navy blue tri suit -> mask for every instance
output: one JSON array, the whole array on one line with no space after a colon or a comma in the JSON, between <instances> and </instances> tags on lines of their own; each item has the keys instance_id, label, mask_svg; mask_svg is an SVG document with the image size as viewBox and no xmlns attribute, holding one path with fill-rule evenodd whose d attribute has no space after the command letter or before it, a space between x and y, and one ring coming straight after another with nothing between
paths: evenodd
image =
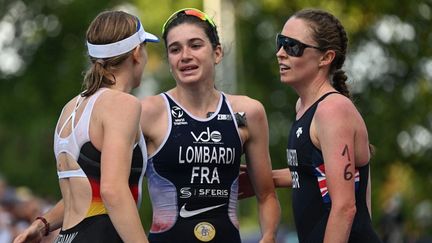
<instances>
[{"instance_id":1,"label":"navy blue tri suit","mask_svg":"<svg viewBox=\"0 0 432 243\"><path fill-rule=\"evenodd\" d=\"M294 122L291 129L288 140L287 153L288 165L292 175L293 209L298 238L301 243L314 243L323 242L326 227L331 207L331 199L326 186L326 178L324 162L322 151L315 147L312 142L309 134L311 122L319 103L330 94L341 95L337 92L331 92L324 95L319 99L306 111L302 117ZM355 188L356 206L357 210L352 227L349 239L349 243L370 243L381 242L372 227L371 221L366 202L366 192L368 181L369 165L369 164L355 169Z\"/></svg>"},{"instance_id":2,"label":"navy blue tri suit","mask_svg":"<svg viewBox=\"0 0 432 243\"><path fill-rule=\"evenodd\" d=\"M154 154L149 156L146 176L148 180L148 186L153 209L153 218L149 238L150 243L176 243L213 242L236 243L241 242L238 227L237 211L238 178L242 144L234 114L226 99L225 95L221 93L217 110L206 119L195 117L174 100L168 93L161 94L165 101L168 114L168 120L169 128L164 141Z\"/></svg>"}]
</instances>

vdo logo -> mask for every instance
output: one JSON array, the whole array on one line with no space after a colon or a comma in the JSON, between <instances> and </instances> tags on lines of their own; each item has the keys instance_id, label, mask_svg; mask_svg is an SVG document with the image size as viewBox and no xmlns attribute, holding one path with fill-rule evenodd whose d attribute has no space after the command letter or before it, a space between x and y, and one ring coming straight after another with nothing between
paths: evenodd
<instances>
[{"instance_id":1,"label":"vdo logo","mask_svg":"<svg viewBox=\"0 0 432 243\"><path fill-rule=\"evenodd\" d=\"M222 139L221 133L218 131L212 131L211 133L209 127L207 127L206 131L200 133L198 136L193 133L195 132L191 132L191 133L194 138L196 142L209 142L210 140L213 142L217 143L221 141Z\"/></svg>"},{"instance_id":2,"label":"vdo logo","mask_svg":"<svg viewBox=\"0 0 432 243\"><path fill-rule=\"evenodd\" d=\"M174 116L176 118L181 118L183 115L183 111L180 107L176 106L173 106L171 112L173 117Z\"/></svg>"}]
</instances>

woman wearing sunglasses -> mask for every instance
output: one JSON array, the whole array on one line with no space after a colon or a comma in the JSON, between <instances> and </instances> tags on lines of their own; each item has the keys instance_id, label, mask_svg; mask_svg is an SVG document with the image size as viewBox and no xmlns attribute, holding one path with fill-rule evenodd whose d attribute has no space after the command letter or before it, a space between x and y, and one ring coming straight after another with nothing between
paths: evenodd
<instances>
[{"instance_id":1,"label":"woman wearing sunglasses","mask_svg":"<svg viewBox=\"0 0 432 243\"><path fill-rule=\"evenodd\" d=\"M206 14L196 9L183 9L174 13L163 26L163 34L171 73L176 82L175 87L159 95L145 98L142 103L142 128L146 139L149 157L146 175L153 208L153 222L150 230L149 241L153 243L171 242L184 243L203 242L232 243L241 242L237 214L238 178L241 154L245 154L258 202L262 238L260 242L274 242L280 215L279 203L276 197L271 176L271 167L268 146L268 129L266 116L263 106L256 100L243 96L225 94L215 88L215 66L222 61L223 52L215 24Z\"/></svg>"},{"instance_id":2,"label":"woman wearing sunglasses","mask_svg":"<svg viewBox=\"0 0 432 243\"><path fill-rule=\"evenodd\" d=\"M295 222L300 242L381 242L371 226L370 207L370 171L369 164L371 153L366 125L351 99L346 83L347 77L342 69L346 57L348 38L343 26L336 17L324 10L301 10L289 18L276 40L281 82L292 87L299 96L296 106L296 116L289 135L287 150L288 169L273 173L280 179L285 174L285 180L279 181L283 186L291 185L293 193L293 206Z\"/></svg>"},{"instance_id":3,"label":"woman wearing sunglasses","mask_svg":"<svg viewBox=\"0 0 432 243\"><path fill-rule=\"evenodd\" d=\"M141 113L140 101L128 93L140 84L142 73L147 61L146 42L156 42L159 38L146 32L137 17L121 11L106 11L98 15L89 26L86 37L89 57L92 64L84 79L85 90L66 104L61 113L55 130L54 141L54 151L57 163L57 171L62 197L55 207L43 216L39 217L21 234L15 239L14 243L29 242L39 242L52 231L62 228L55 242L105 242L109 243L132 242L140 243L148 242L140 220L137 207L141 202L141 184L147 161L146 149L139 121Z\"/></svg>"}]
</instances>

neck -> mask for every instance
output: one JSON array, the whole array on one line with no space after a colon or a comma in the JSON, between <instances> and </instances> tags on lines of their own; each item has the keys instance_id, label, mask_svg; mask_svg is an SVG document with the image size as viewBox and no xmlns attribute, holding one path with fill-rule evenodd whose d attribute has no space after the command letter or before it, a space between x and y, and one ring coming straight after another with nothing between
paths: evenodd
<instances>
[{"instance_id":1,"label":"neck","mask_svg":"<svg viewBox=\"0 0 432 243\"><path fill-rule=\"evenodd\" d=\"M124 83L120 83L118 78L116 76L116 83L108 88L115 90L116 90L127 93L131 93L133 88L128 85Z\"/></svg>"},{"instance_id":2,"label":"neck","mask_svg":"<svg viewBox=\"0 0 432 243\"><path fill-rule=\"evenodd\" d=\"M294 88L299 96L301 102L300 104L299 111L303 111L307 109L309 107L320 97L326 93L335 90L328 79L320 79L300 87L294 87Z\"/></svg>"},{"instance_id":3,"label":"neck","mask_svg":"<svg viewBox=\"0 0 432 243\"><path fill-rule=\"evenodd\" d=\"M183 87L179 85L173 89L168 92L174 99L191 113L196 116L203 118L207 117L207 113L210 112L215 111L219 102L220 92L213 87L212 88L204 87Z\"/></svg>"},{"instance_id":4,"label":"neck","mask_svg":"<svg viewBox=\"0 0 432 243\"><path fill-rule=\"evenodd\" d=\"M132 89L134 88L131 80L133 79L133 78L131 74L131 69L127 68L120 67L119 69L113 71L113 73L115 77L115 84L109 87L109 88L127 93L131 93Z\"/></svg>"}]
</instances>

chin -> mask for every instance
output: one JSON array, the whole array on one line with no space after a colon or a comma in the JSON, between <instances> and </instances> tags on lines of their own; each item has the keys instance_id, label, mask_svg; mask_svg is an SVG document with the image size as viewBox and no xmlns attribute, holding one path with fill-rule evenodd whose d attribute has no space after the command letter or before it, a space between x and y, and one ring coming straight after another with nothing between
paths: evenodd
<instances>
[{"instance_id":1,"label":"chin","mask_svg":"<svg viewBox=\"0 0 432 243\"><path fill-rule=\"evenodd\" d=\"M288 85L292 83L292 80L291 80L281 77L280 82L284 84L287 84Z\"/></svg>"},{"instance_id":2,"label":"chin","mask_svg":"<svg viewBox=\"0 0 432 243\"><path fill-rule=\"evenodd\" d=\"M180 80L181 83L188 84L194 83L198 82L198 78L197 77L189 76L185 76L187 77L182 77Z\"/></svg>"}]
</instances>

